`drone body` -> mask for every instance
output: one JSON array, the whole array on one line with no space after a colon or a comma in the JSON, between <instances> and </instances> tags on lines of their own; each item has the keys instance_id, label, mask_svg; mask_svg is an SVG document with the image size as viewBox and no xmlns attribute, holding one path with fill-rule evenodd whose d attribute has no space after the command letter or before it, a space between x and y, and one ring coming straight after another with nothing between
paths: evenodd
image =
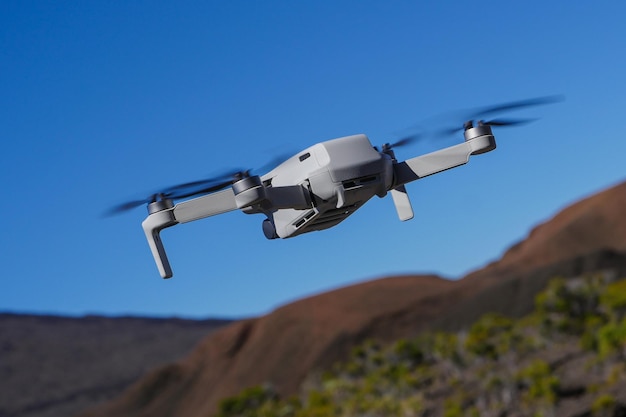
<instances>
[{"instance_id":1,"label":"drone body","mask_svg":"<svg viewBox=\"0 0 626 417\"><path fill-rule=\"evenodd\" d=\"M247 172L227 184L229 188L175 204L170 197L156 196L148 206L149 215L142 224L150 247L162 278L170 278L172 273L159 232L165 228L238 209L248 214L262 214L267 217L262 223L264 235L269 239L293 237L308 232L330 228L341 222L374 196L383 197L389 192L392 196L400 220L407 220L413 218L413 211L404 184L467 163L470 156L490 151L496 148L495 139L489 125L480 124L476 126L466 126L464 142L444 149L401 162L397 162L391 145L385 144L380 151L372 145L364 134L343 137L316 144L295 155L262 176L249 176Z\"/></svg>"},{"instance_id":2,"label":"drone body","mask_svg":"<svg viewBox=\"0 0 626 417\"><path fill-rule=\"evenodd\" d=\"M413 211L404 184L468 163L470 156L492 151L496 146L491 126L514 126L530 122L534 119L500 119L485 121L476 119L487 115L560 101L562 97L552 96L507 103L475 110L464 116L464 141L453 146L403 161L397 161L393 148L415 140L415 135L393 144L384 144L380 150L372 145L367 137L362 134L344 137L315 144L286 160L262 176L250 175L250 171L233 172L220 177L181 184L168 188L141 200L128 202L111 209L111 213L125 211L147 203L149 216L141 223L161 276L168 279L173 274L160 238L160 231L168 227L239 209L248 214L262 214L265 218L262 223L263 232L268 239L295 237L304 233L327 229L340 223L374 196L382 197L391 194L399 218L403 221L413 218ZM450 135L462 129L455 128L440 131L439 135Z\"/></svg>"}]
</instances>

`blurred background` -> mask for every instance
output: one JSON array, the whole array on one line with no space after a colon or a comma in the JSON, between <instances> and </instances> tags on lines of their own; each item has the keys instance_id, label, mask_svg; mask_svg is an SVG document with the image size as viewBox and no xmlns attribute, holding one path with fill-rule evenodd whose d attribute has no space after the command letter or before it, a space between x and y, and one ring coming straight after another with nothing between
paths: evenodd
<instances>
[{"instance_id":1,"label":"blurred background","mask_svg":"<svg viewBox=\"0 0 626 417\"><path fill-rule=\"evenodd\" d=\"M0 173L5 200L2 209L0 310L10 312L198 317L241 317L263 314L294 299L363 280L396 274L433 272L454 279L499 257L507 247L524 238L532 227L580 198L623 180L625 84L626 62L624 51L626 5L621 2L502 2L488 1L398 2L393 3L349 1L189 2L143 1L128 2L4 1L0 6ZM416 216L411 222L399 222L390 198L372 200L338 227L288 240L267 241L260 228L263 217L234 212L165 230L162 235L175 274L173 280L160 279L140 225L147 213L143 207L111 218L101 215L123 201L142 198L164 186L205 178L229 169L259 168L279 155L292 154L319 141L364 132L376 146L423 128L461 124L452 111L553 94L564 94L566 101L507 114L540 119L522 127L494 129L499 149L472 159L469 164L408 185ZM463 139L459 137L422 141L396 151L402 160L454 144Z\"/></svg>"}]
</instances>

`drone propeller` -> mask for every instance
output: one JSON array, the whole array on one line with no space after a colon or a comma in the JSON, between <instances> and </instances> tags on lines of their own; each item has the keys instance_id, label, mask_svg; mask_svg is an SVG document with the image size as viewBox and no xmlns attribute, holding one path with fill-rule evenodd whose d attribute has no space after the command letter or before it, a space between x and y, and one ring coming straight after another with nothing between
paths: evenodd
<instances>
[{"instance_id":1,"label":"drone propeller","mask_svg":"<svg viewBox=\"0 0 626 417\"><path fill-rule=\"evenodd\" d=\"M223 180L211 179L196 181L175 186L170 188L170 191L160 194L163 198L174 199L180 199L219 191L231 185L239 179L249 176L249 170L233 172L229 175L225 175L226 179Z\"/></svg>"},{"instance_id":2,"label":"drone propeller","mask_svg":"<svg viewBox=\"0 0 626 417\"><path fill-rule=\"evenodd\" d=\"M121 213L143 205L166 199L179 199L218 191L227 187L237 180L249 175L249 171L236 170L227 172L216 177L180 184L168 187L158 192L154 193L143 199L126 202L113 207L105 213L105 217Z\"/></svg>"},{"instance_id":3,"label":"drone propeller","mask_svg":"<svg viewBox=\"0 0 626 417\"><path fill-rule=\"evenodd\" d=\"M168 187L158 192L154 193L143 199L126 202L113 207L105 213L105 216L110 216L122 213L143 205L166 199L174 200L212 193L225 189L241 179L251 176L252 168L245 170L231 170L215 177L180 184ZM283 154L259 168L253 170L263 172L273 167L287 159Z\"/></svg>"},{"instance_id":4,"label":"drone propeller","mask_svg":"<svg viewBox=\"0 0 626 417\"><path fill-rule=\"evenodd\" d=\"M509 127L518 126L532 122L538 120L536 117L531 119L495 119L487 121L481 120L476 121L476 125L505 127ZM457 133L461 131L466 130L474 126L474 120L469 120L464 123L462 127L447 128L439 130L434 134L436 137L449 136Z\"/></svg>"},{"instance_id":5,"label":"drone propeller","mask_svg":"<svg viewBox=\"0 0 626 417\"><path fill-rule=\"evenodd\" d=\"M523 108L555 103L558 102L563 101L564 97L561 95L554 95L552 96L547 96L528 99L505 103L497 105L484 107L480 109L475 110L466 117L468 119L477 119L481 117L484 117L490 114L499 113L507 111L511 111Z\"/></svg>"},{"instance_id":6,"label":"drone propeller","mask_svg":"<svg viewBox=\"0 0 626 417\"><path fill-rule=\"evenodd\" d=\"M153 195L144 199L126 202L113 207L106 212L103 216L109 216L121 213L126 211L131 210L142 205L157 201L158 195L153 193Z\"/></svg>"},{"instance_id":7,"label":"drone propeller","mask_svg":"<svg viewBox=\"0 0 626 417\"><path fill-rule=\"evenodd\" d=\"M415 134L413 135L407 136L393 143L387 143L383 145L383 149L385 150L389 150L395 148L406 146L418 140L421 135L419 134Z\"/></svg>"},{"instance_id":8,"label":"drone propeller","mask_svg":"<svg viewBox=\"0 0 626 417\"><path fill-rule=\"evenodd\" d=\"M456 112L454 118L458 120L466 120L462 127L450 127L436 130L429 136L438 138L450 136L475 125L483 125L503 127L512 127L530 123L537 120L537 118L513 118L484 120L485 117L499 113L520 110L520 109L559 102L563 100L563 96L548 96L529 99L499 104L466 111Z\"/></svg>"},{"instance_id":9,"label":"drone propeller","mask_svg":"<svg viewBox=\"0 0 626 417\"><path fill-rule=\"evenodd\" d=\"M531 119L496 119L488 121L479 120L477 124L479 125L496 126L500 126L504 127L511 126L516 126L525 124L530 123L538 119L536 117Z\"/></svg>"}]
</instances>

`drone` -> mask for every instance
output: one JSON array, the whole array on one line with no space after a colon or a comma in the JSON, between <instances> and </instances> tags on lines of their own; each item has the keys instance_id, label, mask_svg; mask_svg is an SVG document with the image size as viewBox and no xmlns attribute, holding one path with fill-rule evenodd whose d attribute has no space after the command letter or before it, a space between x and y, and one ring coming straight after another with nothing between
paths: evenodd
<instances>
[{"instance_id":1,"label":"drone","mask_svg":"<svg viewBox=\"0 0 626 417\"><path fill-rule=\"evenodd\" d=\"M466 164L471 156L483 154L496 149L496 142L491 127L521 125L535 119L495 119L487 121L479 118L491 114L554 102L559 98L543 97L483 108L470 113L461 128L447 129L437 134L463 131L464 141L455 145L402 161L397 159L394 149L415 140L419 135L408 136L395 143L386 143L379 148L373 145L365 134L358 134L320 142L288 158L263 175L253 175L250 170L230 172L218 177L176 185L152 194L147 198L122 204L111 211L118 212L146 204L149 214L141 224L160 274L164 278L171 278L173 274L160 234L163 229L236 210L249 214L263 214L262 229L266 239L287 239L306 233L328 229L341 223L374 196L383 197L390 193L400 221L407 221L415 216L405 185L422 178Z\"/></svg>"}]
</instances>

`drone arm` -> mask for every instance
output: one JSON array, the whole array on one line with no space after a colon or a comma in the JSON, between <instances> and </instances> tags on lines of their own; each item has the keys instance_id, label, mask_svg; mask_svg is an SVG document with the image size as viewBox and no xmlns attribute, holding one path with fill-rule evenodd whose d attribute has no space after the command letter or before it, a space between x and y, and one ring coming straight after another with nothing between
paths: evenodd
<instances>
[{"instance_id":1,"label":"drone arm","mask_svg":"<svg viewBox=\"0 0 626 417\"><path fill-rule=\"evenodd\" d=\"M496 148L495 139L492 135L483 135L454 146L437 151L401 162L394 165L394 171L395 179L393 184L394 188L424 177L431 175L465 164L469 161L470 156L490 151Z\"/></svg>"},{"instance_id":2,"label":"drone arm","mask_svg":"<svg viewBox=\"0 0 626 417\"><path fill-rule=\"evenodd\" d=\"M166 208L149 214L142 224L148 243L160 273L163 278L169 278L173 275L164 246L160 237L160 232L165 228L173 226L179 223L184 223L227 212L236 209L235 199L232 188L223 191L179 203L172 207Z\"/></svg>"},{"instance_id":3,"label":"drone arm","mask_svg":"<svg viewBox=\"0 0 626 417\"><path fill-rule=\"evenodd\" d=\"M178 223L184 223L232 211L238 208L236 202L234 193L231 187L228 189L218 192L179 203L174 206L173 211L175 219Z\"/></svg>"}]
</instances>

